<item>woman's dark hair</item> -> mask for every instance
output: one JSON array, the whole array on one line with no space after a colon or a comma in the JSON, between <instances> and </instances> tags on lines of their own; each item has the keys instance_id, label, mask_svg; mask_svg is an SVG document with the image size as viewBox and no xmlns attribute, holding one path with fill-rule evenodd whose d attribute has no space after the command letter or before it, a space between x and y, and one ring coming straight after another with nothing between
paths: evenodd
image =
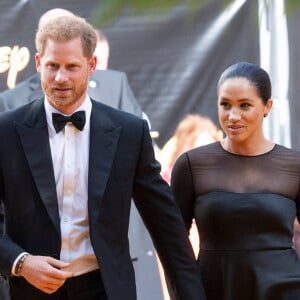
<instances>
[{"instance_id":1,"label":"woman's dark hair","mask_svg":"<svg viewBox=\"0 0 300 300\"><path fill-rule=\"evenodd\" d=\"M265 70L258 66L258 65L246 62L239 62L228 67L222 74L219 79L217 87L218 87L218 91L224 81L231 78L245 78L255 86L258 94L261 98L264 104L267 104L267 100L271 98L271 83L270 78L268 74Z\"/></svg>"}]
</instances>

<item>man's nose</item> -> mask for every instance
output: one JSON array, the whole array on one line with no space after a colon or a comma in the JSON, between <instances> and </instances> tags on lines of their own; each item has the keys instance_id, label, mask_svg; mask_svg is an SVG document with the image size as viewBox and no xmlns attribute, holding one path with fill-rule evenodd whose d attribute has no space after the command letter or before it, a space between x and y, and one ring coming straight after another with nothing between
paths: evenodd
<instances>
[{"instance_id":1,"label":"man's nose","mask_svg":"<svg viewBox=\"0 0 300 300\"><path fill-rule=\"evenodd\" d=\"M66 71L64 68L60 68L57 72L56 77L55 75L55 79L58 83L62 83L66 81L67 81L67 77L68 79Z\"/></svg>"}]
</instances>

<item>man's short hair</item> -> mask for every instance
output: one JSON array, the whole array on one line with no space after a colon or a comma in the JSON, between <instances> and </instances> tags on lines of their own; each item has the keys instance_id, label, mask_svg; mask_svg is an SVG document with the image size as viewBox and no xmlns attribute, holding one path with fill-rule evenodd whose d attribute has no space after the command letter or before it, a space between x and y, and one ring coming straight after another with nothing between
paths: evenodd
<instances>
[{"instance_id":1,"label":"man's short hair","mask_svg":"<svg viewBox=\"0 0 300 300\"><path fill-rule=\"evenodd\" d=\"M97 42L97 36L95 30L95 28L84 19L78 16L74 15L59 16L55 18L52 18L43 23L38 29L35 40L36 48L41 57L44 55L45 49L46 44L48 39L50 39L63 42L72 40L76 38L80 37L84 56L88 58L91 58L95 50Z\"/></svg>"}]
</instances>

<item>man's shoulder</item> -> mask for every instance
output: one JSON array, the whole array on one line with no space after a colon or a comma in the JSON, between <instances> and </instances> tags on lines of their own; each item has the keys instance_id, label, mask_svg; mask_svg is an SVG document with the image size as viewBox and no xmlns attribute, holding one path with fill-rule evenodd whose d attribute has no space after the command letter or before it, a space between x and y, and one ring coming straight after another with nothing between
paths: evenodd
<instances>
[{"instance_id":1,"label":"man's shoulder","mask_svg":"<svg viewBox=\"0 0 300 300\"><path fill-rule=\"evenodd\" d=\"M8 89L0 93L0 111L4 111L7 110L12 109L21 105L27 103L32 100L31 98L34 91L36 91L41 90L40 85L40 77L38 73L35 74L17 84L13 89ZM36 99L40 97L40 93L37 93Z\"/></svg>"},{"instance_id":2,"label":"man's shoulder","mask_svg":"<svg viewBox=\"0 0 300 300\"><path fill-rule=\"evenodd\" d=\"M108 80L108 79L112 80L116 80L120 81L126 79L127 77L126 73L123 73L125 72L110 69L104 70L99 70L97 69L91 77L91 79L102 81L100 80Z\"/></svg>"},{"instance_id":3,"label":"man's shoulder","mask_svg":"<svg viewBox=\"0 0 300 300\"><path fill-rule=\"evenodd\" d=\"M123 72L109 69L107 70L96 70L89 80L88 93L90 97L96 100L111 106L134 114L142 117L142 110L140 106L135 98L130 86L128 82L127 75Z\"/></svg>"},{"instance_id":4,"label":"man's shoulder","mask_svg":"<svg viewBox=\"0 0 300 300\"><path fill-rule=\"evenodd\" d=\"M23 121L29 118L29 119L33 116L32 111L36 110L38 110L32 106L38 107L36 106L41 104L43 102L43 98L39 100L35 101L18 106L14 108L3 111L0 114L0 126L2 134L6 129L10 127L14 129L16 121L18 124L19 122L23 123Z\"/></svg>"},{"instance_id":5,"label":"man's shoulder","mask_svg":"<svg viewBox=\"0 0 300 300\"><path fill-rule=\"evenodd\" d=\"M14 94L18 94L19 92L24 90L27 89L30 91L31 90L35 87L40 85L40 75L37 73L18 83L14 88L10 89L8 89L0 93L0 95L2 98L6 98Z\"/></svg>"},{"instance_id":6,"label":"man's shoulder","mask_svg":"<svg viewBox=\"0 0 300 300\"><path fill-rule=\"evenodd\" d=\"M118 120L121 122L124 121L132 120L134 123L135 121L139 122L143 119L142 118L138 116L120 109L113 107L104 103L102 103L91 98L92 99L93 107L93 108L97 110L101 110L103 112L108 116L113 119Z\"/></svg>"}]
</instances>

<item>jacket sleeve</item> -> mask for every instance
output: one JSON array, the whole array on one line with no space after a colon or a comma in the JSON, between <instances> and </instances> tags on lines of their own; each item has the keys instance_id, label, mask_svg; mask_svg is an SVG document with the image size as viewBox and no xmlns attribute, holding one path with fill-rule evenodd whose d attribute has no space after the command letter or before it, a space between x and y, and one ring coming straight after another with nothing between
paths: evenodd
<instances>
[{"instance_id":1,"label":"jacket sleeve","mask_svg":"<svg viewBox=\"0 0 300 300\"><path fill-rule=\"evenodd\" d=\"M175 202L170 186L164 181L160 175L160 165L155 159L151 139L146 121L144 121L143 135L141 140L140 155L137 166L133 197L137 208L151 236L163 266L166 275L169 281L170 294L173 296L172 299L193 300L202 300L206 299L198 267L187 234L181 213Z\"/></svg>"}]
</instances>

